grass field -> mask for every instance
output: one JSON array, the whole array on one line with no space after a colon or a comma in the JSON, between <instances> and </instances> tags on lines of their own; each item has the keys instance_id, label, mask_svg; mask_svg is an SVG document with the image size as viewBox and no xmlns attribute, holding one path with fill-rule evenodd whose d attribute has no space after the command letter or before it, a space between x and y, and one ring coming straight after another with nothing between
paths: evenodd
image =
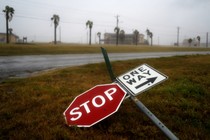
<instances>
[{"instance_id":1,"label":"grass field","mask_svg":"<svg viewBox=\"0 0 210 140\"><path fill-rule=\"evenodd\" d=\"M100 47L102 47L106 48L109 53L119 53L138 52L162 52L181 51L210 51L210 48L181 47L179 47L153 46L138 45L138 46L133 45L129 46L124 45L119 46L107 45L91 45L93 46L85 45L63 44L58 45L48 44L0 44L0 56L23 55L32 55L51 54L73 54L92 53L101 53Z\"/></svg>"},{"instance_id":2,"label":"grass field","mask_svg":"<svg viewBox=\"0 0 210 140\"><path fill-rule=\"evenodd\" d=\"M162 132L140 111L133 102L128 99L123 102L118 112L107 118L101 122L89 128L66 127L64 118L62 114L74 98L81 93L98 84L111 83L104 63L99 64L93 64L77 67L66 68L61 70L57 70L46 73L39 76L23 79L10 79L0 84L0 139L87 139L116 139L131 140L138 139L166 139ZM143 63L147 63L158 70L169 76L169 80L138 96L137 97L180 139L200 139L204 140L210 138L210 60L210 55L195 55L193 56L183 56L166 58L152 59L145 59L125 61L117 61L112 63L116 75L119 75Z\"/></svg>"}]
</instances>

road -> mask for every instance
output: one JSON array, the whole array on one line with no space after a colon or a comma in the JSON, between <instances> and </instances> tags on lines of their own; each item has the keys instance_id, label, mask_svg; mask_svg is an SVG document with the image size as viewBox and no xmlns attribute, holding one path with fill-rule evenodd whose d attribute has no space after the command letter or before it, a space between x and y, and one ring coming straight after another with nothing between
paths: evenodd
<instances>
[{"instance_id":1,"label":"road","mask_svg":"<svg viewBox=\"0 0 210 140\"><path fill-rule=\"evenodd\" d=\"M87 64L103 62L104 61L103 56L102 54L69 54L67 55L41 55L19 56L0 56L0 82L10 77L25 77L29 76L33 73L34 73L46 70L65 67L73 66L77 66ZM143 53L110 53L109 55L110 61L136 59L151 58L167 57L185 55L206 54L210 54L210 50L205 52L165 52Z\"/></svg>"}]
</instances>

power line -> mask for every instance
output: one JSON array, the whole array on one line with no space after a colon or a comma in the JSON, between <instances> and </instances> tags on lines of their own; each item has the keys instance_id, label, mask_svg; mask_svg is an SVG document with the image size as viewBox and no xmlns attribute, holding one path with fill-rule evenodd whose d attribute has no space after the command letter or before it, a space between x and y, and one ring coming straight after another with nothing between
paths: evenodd
<instances>
[{"instance_id":1,"label":"power line","mask_svg":"<svg viewBox=\"0 0 210 140\"><path fill-rule=\"evenodd\" d=\"M27 16L19 15L15 15L15 17L22 18L30 19L39 20L46 21L50 21L50 19L48 20L43 18L35 17L29 16L31 17Z\"/></svg>"},{"instance_id":2,"label":"power line","mask_svg":"<svg viewBox=\"0 0 210 140\"><path fill-rule=\"evenodd\" d=\"M54 4L42 1L43 2L37 1L32 1L34 0L30 1L32 0L23 1L9 0L12 1L13 6L15 4L13 3L20 4L22 6L27 6L27 7L23 9L28 9L28 4L33 5L33 8L40 8L46 11L52 10L63 11L64 11L65 14L67 10L74 11L69 13L71 13L80 12L80 16L82 12L84 14L87 15L94 14L99 16L103 15L104 16L109 16L113 15L113 13L103 12L97 11L87 10L74 8L66 5L61 5L61 3L57 4Z\"/></svg>"},{"instance_id":3,"label":"power line","mask_svg":"<svg viewBox=\"0 0 210 140\"><path fill-rule=\"evenodd\" d=\"M89 15L90 13L95 14L101 16L109 15L109 16L114 14L112 13L104 12L94 11L79 9L67 6L61 5L55 5L55 4L42 1L37 1L33 0L23 1L9 0L7 1L12 2L12 5L17 4L18 4L25 7L27 6L27 8L25 8L21 9L23 13L28 13L26 12L28 11L24 12L26 10L24 9L28 9L27 3L33 5L33 7L38 8L45 9L43 10L49 11L49 8L51 11L54 7L55 8L58 10L63 10L66 14L66 10L73 10L71 11L76 12L78 11L84 13L82 14ZM48 20L41 18L38 16L30 17L32 16L26 16L20 15L19 17L21 16L23 18L35 19L39 20L48 21ZM80 22L67 21L60 21L64 23L77 24L84 24ZM133 23L140 23L142 22L142 18L140 21L136 19L132 19L131 17L122 16L127 18L132 21L136 20L137 21ZM103 27L112 27L114 26L98 24L93 24L95 25ZM116 16L117 20L117 28L119 25L119 17L118 15ZM161 27L164 25L156 25L156 27ZM78 17L81 17L81 13L79 15ZM70 15L69 13L68 16ZM145 23L148 24L150 23ZM165 29L165 24L164 27ZM193 33L195 33L194 31Z\"/></svg>"},{"instance_id":4,"label":"power line","mask_svg":"<svg viewBox=\"0 0 210 140\"><path fill-rule=\"evenodd\" d=\"M101 17L114 15L113 13L104 12L79 9L74 8L67 5L62 5L59 3L56 5L52 3L49 3L45 1L39 1L31 0L23 1L11 0L7 0L8 4L9 2L13 5L19 6L20 5L22 7L17 7L17 10L14 6L15 10L14 18L20 18L37 20L50 22L50 15L48 20L49 11L55 10L56 11L62 12L61 17L62 18L60 22L62 23L71 24L81 25L85 25L85 22L78 21L83 18L82 17L81 15L87 15L92 14L97 15ZM139 25L139 23L143 24L148 25L148 24L156 28L159 28L155 31L160 33L159 34L159 35L164 34L164 36L173 36L175 41L176 36L176 32L173 32L175 27L167 26L163 24L154 24L144 19L138 19L128 16L127 19L127 23L131 23L132 24L127 24L127 27L123 27L124 29L133 29L133 27L131 28L130 27L135 25L136 23L137 27L136 28L140 27L145 28L141 25ZM183 29L187 34L196 34L201 36L205 36L206 35L206 31L201 33L202 32L198 33L197 31L189 31L186 27L182 27L182 31L183 33ZM111 24L111 23L108 25L101 21L97 22L99 23L94 23L95 28L96 27L107 27L114 28L115 23ZM30 8L31 4L35 10L45 10L43 15L43 12L42 15L38 15L37 13L33 13L29 15L29 12L34 11L28 8ZM180 32L179 33L180 29L178 26L177 31L177 42L178 46L181 39ZM121 17L118 15L114 17L116 17L116 26L119 27L119 17L123 18L126 17L121 15ZM163 26L166 28L170 28L172 31L164 30ZM0 13L0 15L5 15L2 13ZM76 21L75 18L79 18ZM74 18L71 17L72 14ZM93 17L97 20L95 16ZM63 17L65 18L63 20L62 16ZM170 32L174 34L170 34L170 33ZM113 16L112 17L113 20Z\"/></svg>"},{"instance_id":5,"label":"power line","mask_svg":"<svg viewBox=\"0 0 210 140\"><path fill-rule=\"evenodd\" d=\"M27 16L19 15L15 15L15 17L20 18L31 19L45 21L50 21L50 19L41 18L37 17ZM84 25L84 23L82 22L77 22L69 21L65 21L61 20L60 22L62 23L73 24L77 24ZM114 29L114 26L110 25L96 24L98 23L94 24L94 26L107 27L113 27ZM0 14L3 15L1 12Z\"/></svg>"},{"instance_id":6,"label":"power line","mask_svg":"<svg viewBox=\"0 0 210 140\"><path fill-rule=\"evenodd\" d=\"M48 21L49 23L50 19L43 18L31 16L17 15L16 13L14 16L15 19L16 17L19 18L30 19L44 21ZM69 24L84 25L84 23L82 22L66 21L62 20L59 22ZM110 25L104 24L94 23L94 26L103 27L108 27L112 28L116 27L114 25ZM162 35L164 34L165 36L175 36L175 34L171 35L173 34L165 34L163 32L160 34L159 35L163 34ZM118 23L116 23L119 28L119 15L116 16L117 22ZM198 33L198 32L189 31L192 33L195 33L204 35L204 33L202 32ZM178 27L177 30L177 35L179 39L179 33L178 33L180 29L180 27ZM2 14L1 12L0 15L4 16L3 12ZM132 29L130 28L124 27L124 28L128 29Z\"/></svg>"}]
</instances>

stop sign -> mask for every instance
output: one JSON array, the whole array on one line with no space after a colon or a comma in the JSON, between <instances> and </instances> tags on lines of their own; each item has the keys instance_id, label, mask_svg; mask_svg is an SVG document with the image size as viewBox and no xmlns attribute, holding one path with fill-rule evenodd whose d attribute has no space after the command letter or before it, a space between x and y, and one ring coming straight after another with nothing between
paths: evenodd
<instances>
[{"instance_id":1,"label":"stop sign","mask_svg":"<svg viewBox=\"0 0 210 140\"><path fill-rule=\"evenodd\" d=\"M89 127L95 124L109 116L116 112L120 106L126 94L118 85L119 84L107 84L105 85L98 85L81 94L75 98L69 106L64 112L63 114L65 118L66 122L69 126L88 127Z\"/></svg>"}]
</instances>

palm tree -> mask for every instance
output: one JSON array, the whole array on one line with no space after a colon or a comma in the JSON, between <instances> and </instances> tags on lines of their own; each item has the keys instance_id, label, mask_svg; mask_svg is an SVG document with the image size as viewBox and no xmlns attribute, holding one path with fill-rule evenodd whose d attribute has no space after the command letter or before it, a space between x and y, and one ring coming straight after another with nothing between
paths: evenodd
<instances>
[{"instance_id":1,"label":"palm tree","mask_svg":"<svg viewBox=\"0 0 210 140\"><path fill-rule=\"evenodd\" d=\"M138 30L134 30L133 35L134 33L135 41L136 46L138 44L138 40L139 32Z\"/></svg>"},{"instance_id":2,"label":"palm tree","mask_svg":"<svg viewBox=\"0 0 210 140\"><path fill-rule=\"evenodd\" d=\"M99 32L98 31L97 35L99 38L99 44L101 44L101 33Z\"/></svg>"},{"instance_id":3,"label":"palm tree","mask_svg":"<svg viewBox=\"0 0 210 140\"><path fill-rule=\"evenodd\" d=\"M51 19L54 23L54 44L57 44L56 35L57 35L56 31L57 27L59 24L60 19L59 15L54 14L52 18Z\"/></svg>"},{"instance_id":4,"label":"palm tree","mask_svg":"<svg viewBox=\"0 0 210 140\"><path fill-rule=\"evenodd\" d=\"M118 45L119 35L120 28L119 27L115 27L114 31L116 32L116 45Z\"/></svg>"},{"instance_id":5,"label":"palm tree","mask_svg":"<svg viewBox=\"0 0 210 140\"><path fill-rule=\"evenodd\" d=\"M10 38L9 39L9 43L11 40L11 38L13 30L12 28L9 28L8 31Z\"/></svg>"},{"instance_id":6,"label":"palm tree","mask_svg":"<svg viewBox=\"0 0 210 140\"><path fill-rule=\"evenodd\" d=\"M147 40L149 40L150 37L151 40L151 47L153 44L153 33L148 29L146 30L147 36ZM148 42L149 42L150 41L148 41Z\"/></svg>"},{"instance_id":7,"label":"palm tree","mask_svg":"<svg viewBox=\"0 0 210 140\"><path fill-rule=\"evenodd\" d=\"M199 36L197 36L198 44L199 47L200 45L201 37Z\"/></svg>"},{"instance_id":8,"label":"palm tree","mask_svg":"<svg viewBox=\"0 0 210 140\"><path fill-rule=\"evenodd\" d=\"M149 36L151 39L151 46L153 46L153 34L154 33L150 32Z\"/></svg>"},{"instance_id":9,"label":"palm tree","mask_svg":"<svg viewBox=\"0 0 210 140\"><path fill-rule=\"evenodd\" d=\"M190 37L188 40L189 46L191 46L192 40Z\"/></svg>"},{"instance_id":10,"label":"palm tree","mask_svg":"<svg viewBox=\"0 0 210 140\"><path fill-rule=\"evenodd\" d=\"M124 44L125 36L125 31L124 30L120 30L119 35L120 40L122 44Z\"/></svg>"},{"instance_id":11,"label":"palm tree","mask_svg":"<svg viewBox=\"0 0 210 140\"><path fill-rule=\"evenodd\" d=\"M89 45L91 45L91 33L93 25L93 22L89 20L86 22L86 28L88 25L90 30L89 39Z\"/></svg>"},{"instance_id":12,"label":"palm tree","mask_svg":"<svg viewBox=\"0 0 210 140\"><path fill-rule=\"evenodd\" d=\"M14 12L15 11L12 7L6 6L4 10L2 11L5 13L6 23L6 35L7 41L5 42L9 43L9 22L12 20Z\"/></svg>"},{"instance_id":13,"label":"palm tree","mask_svg":"<svg viewBox=\"0 0 210 140\"><path fill-rule=\"evenodd\" d=\"M150 30L148 29L146 29L147 39L149 44L149 38Z\"/></svg>"}]
</instances>

